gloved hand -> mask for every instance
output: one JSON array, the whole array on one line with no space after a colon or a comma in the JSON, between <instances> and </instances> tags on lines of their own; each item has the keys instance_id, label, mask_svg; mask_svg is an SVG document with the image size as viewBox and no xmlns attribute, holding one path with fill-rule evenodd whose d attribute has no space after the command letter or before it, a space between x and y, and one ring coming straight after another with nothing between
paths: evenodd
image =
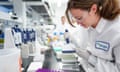
<instances>
[{"instance_id":1,"label":"gloved hand","mask_svg":"<svg viewBox=\"0 0 120 72\"><path fill-rule=\"evenodd\" d=\"M92 67L96 67L95 66L97 62L97 57L91 54L88 50L84 49L77 48L75 49L77 54L81 57L87 61L88 61L88 62Z\"/></svg>"},{"instance_id":2,"label":"gloved hand","mask_svg":"<svg viewBox=\"0 0 120 72\"><path fill-rule=\"evenodd\" d=\"M75 48L77 54L84 59L88 60L88 59L91 54L90 52L85 49Z\"/></svg>"}]
</instances>

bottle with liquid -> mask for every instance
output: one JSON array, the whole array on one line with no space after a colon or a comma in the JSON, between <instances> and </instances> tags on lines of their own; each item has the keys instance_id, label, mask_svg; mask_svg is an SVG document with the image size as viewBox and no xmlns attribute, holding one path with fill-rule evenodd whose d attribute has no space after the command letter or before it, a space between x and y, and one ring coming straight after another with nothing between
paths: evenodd
<instances>
[{"instance_id":1,"label":"bottle with liquid","mask_svg":"<svg viewBox=\"0 0 120 72\"><path fill-rule=\"evenodd\" d=\"M4 32L3 34L2 30L0 30L0 49L3 49L4 47Z\"/></svg>"},{"instance_id":2,"label":"bottle with liquid","mask_svg":"<svg viewBox=\"0 0 120 72\"><path fill-rule=\"evenodd\" d=\"M71 43L70 42L69 36L70 36L68 29L65 29L64 37L67 44Z\"/></svg>"}]
</instances>

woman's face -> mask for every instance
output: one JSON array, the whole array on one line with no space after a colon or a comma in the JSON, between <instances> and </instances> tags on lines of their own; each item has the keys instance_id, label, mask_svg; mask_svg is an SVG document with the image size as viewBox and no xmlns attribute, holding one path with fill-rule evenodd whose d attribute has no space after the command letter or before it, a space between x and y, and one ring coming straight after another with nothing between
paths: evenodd
<instances>
[{"instance_id":1,"label":"woman's face","mask_svg":"<svg viewBox=\"0 0 120 72\"><path fill-rule=\"evenodd\" d=\"M91 26L94 27L95 25L95 28L98 22L97 18L98 20L98 18L96 14L96 10L95 12L93 8L93 11L87 11L79 9L72 9L74 8L70 9L70 12L72 16L72 19L75 19L77 23L78 24L84 27L85 28L87 28Z\"/></svg>"}]
</instances>

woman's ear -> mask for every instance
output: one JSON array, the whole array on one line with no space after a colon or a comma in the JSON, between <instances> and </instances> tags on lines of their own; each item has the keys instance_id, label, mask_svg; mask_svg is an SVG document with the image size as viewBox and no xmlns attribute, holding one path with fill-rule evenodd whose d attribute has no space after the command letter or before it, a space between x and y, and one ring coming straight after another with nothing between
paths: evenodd
<instances>
[{"instance_id":1,"label":"woman's ear","mask_svg":"<svg viewBox=\"0 0 120 72\"><path fill-rule=\"evenodd\" d=\"M90 9L90 13L89 11L90 15L95 14L96 14L97 10L97 5L95 4L93 4Z\"/></svg>"}]
</instances>

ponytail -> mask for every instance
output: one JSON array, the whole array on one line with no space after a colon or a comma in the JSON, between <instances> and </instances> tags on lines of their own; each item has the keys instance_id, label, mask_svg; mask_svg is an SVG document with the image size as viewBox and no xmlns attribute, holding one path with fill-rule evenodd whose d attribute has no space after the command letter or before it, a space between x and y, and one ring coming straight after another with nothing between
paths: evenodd
<instances>
[{"instance_id":1,"label":"ponytail","mask_svg":"<svg viewBox=\"0 0 120 72\"><path fill-rule=\"evenodd\" d=\"M115 19L120 13L120 9L119 2L118 0L101 0L101 5L100 16L106 19L111 20Z\"/></svg>"}]
</instances>

